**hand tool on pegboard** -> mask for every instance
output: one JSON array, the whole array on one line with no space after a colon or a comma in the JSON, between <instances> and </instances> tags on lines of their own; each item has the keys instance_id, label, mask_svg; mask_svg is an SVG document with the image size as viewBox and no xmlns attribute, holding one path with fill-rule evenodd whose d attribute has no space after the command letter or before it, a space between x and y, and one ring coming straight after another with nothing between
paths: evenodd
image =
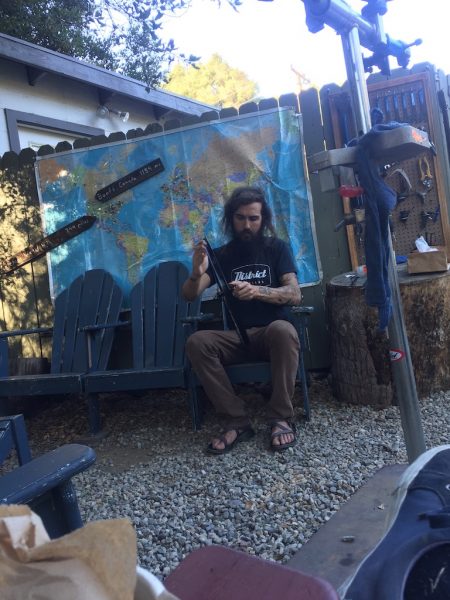
<instances>
[{"instance_id":1,"label":"hand tool on pegboard","mask_svg":"<svg viewBox=\"0 0 450 600\"><path fill-rule=\"evenodd\" d=\"M392 97L394 109L394 115L395 121L400 122L401 118L400 115L399 106L398 95L394 93Z\"/></svg>"},{"instance_id":2,"label":"hand tool on pegboard","mask_svg":"<svg viewBox=\"0 0 450 600\"><path fill-rule=\"evenodd\" d=\"M398 182L397 199L397 203L401 203L411 196L414 196L418 193L413 188L410 179L408 175L404 169L397 166L396 168L388 172L386 176L388 178L397 175L398 177Z\"/></svg>"},{"instance_id":3,"label":"hand tool on pegboard","mask_svg":"<svg viewBox=\"0 0 450 600\"><path fill-rule=\"evenodd\" d=\"M435 214L431 211L422 210L420 217L421 217L421 225L422 229L426 229L427 225L433 220L433 214Z\"/></svg>"},{"instance_id":4,"label":"hand tool on pegboard","mask_svg":"<svg viewBox=\"0 0 450 600\"><path fill-rule=\"evenodd\" d=\"M434 223L437 222L438 217L439 219L440 211L440 206L438 205L435 210L433 214L433 218L432 219Z\"/></svg>"},{"instance_id":5,"label":"hand tool on pegboard","mask_svg":"<svg viewBox=\"0 0 450 600\"><path fill-rule=\"evenodd\" d=\"M390 101L389 96L386 95L384 98L384 111L385 122L389 122L391 119L391 114Z\"/></svg>"},{"instance_id":6,"label":"hand tool on pegboard","mask_svg":"<svg viewBox=\"0 0 450 600\"><path fill-rule=\"evenodd\" d=\"M399 213L399 219L405 226L411 212L411 210L404 209L406 210L401 210Z\"/></svg>"},{"instance_id":7,"label":"hand tool on pegboard","mask_svg":"<svg viewBox=\"0 0 450 600\"><path fill-rule=\"evenodd\" d=\"M424 238L425 236L425 240L429 246L433 246L436 242L435 238L436 238L435 234L432 232L426 232Z\"/></svg>"},{"instance_id":8,"label":"hand tool on pegboard","mask_svg":"<svg viewBox=\"0 0 450 600\"><path fill-rule=\"evenodd\" d=\"M355 185L341 185L338 190L340 197L349 199L352 213L345 215L343 220L335 226L335 231L337 231L344 225L354 225L354 233L357 244L360 248L363 247L364 241L364 229L365 213L362 195L364 191L362 187Z\"/></svg>"},{"instance_id":9,"label":"hand tool on pegboard","mask_svg":"<svg viewBox=\"0 0 450 600\"><path fill-rule=\"evenodd\" d=\"M423 88L419 88L417 94L418 98L419 110L419 116L421 120L422 121L428 120L427 119L427 111L425 101L425 97L424 90Z\"/></svg>"},{"instance_id":10,"label":"hand tool on pegboard","mask_svg":"<svg viewBox=\"0 0 450 600\"><path fill-rule=\"evenodd\" d=\"M399 178L399 185L398 183L399 190L397 190L397 203L400 203L404 201L409 197L413 196L417 196L421 200L422 204L425 204L426 197L431 188L423 191L413 188L409 177L405 170L398 167L393 170L388 172L387 177L390 177L397 174Z\"/></svg>"},{"instance_id":11,"label":"hand tool on pegboard","mask_svg":"<svg viewBox=\"0 0 450 600\"><path fill-rule=\"evenodd\" d=\"M399 203L407 199L409 196L414 195L410 179L405 170L401 168L397 168L388 174L391 176L397 174L399 181L399 189L397 192L397 202Z\"/></svg>"},{"instance_id":12,"label":"hand tool on pegboard","mask_svg":"<svg viewBox=\"0 0 450 600\"><path fill-rule=\"evenodd\" d=\"M428 160L424 155L418 159L419 179L423 186L429 191L433 186L433 177L431 173L431 169Z\"/></svg>"},{"instance_id":13,"label":"hand tool on pegboard","mask_svg":"<svg viewBox=\"0 0 450 600\"><path fill-rule=\"evenodd\" d=\"M412 121L416 121L418 116L417 113L417 105L414 91L410 90L409 94L410 96L410 100L411 108L410 117Z\"/></svg>"},{"instance_id":14,"label":"hand tool on pegboard","mask_svg":"<svg viewBox=\"0 0 450 600\"><path fill-rule=\"evenodd\" d=\"M342 185L338 188L338 192L341 198L356 199L358 205L351 208L352 212L344 215L344 219L337 223L334 229L335 232L339 231L344 225L361 225L364 221L365 217L362 198L363 188L359 186L345 184L347 185Z\"/></svg>"},{"instance_id":15,"label":"hand tool on pegboard","mask_svg":"<svg viewBox=\"0 0 450 600\"><path fill-rule=\"evenodd\" d=\"M409 122L410 118L408 108L407 95L404 91L400 93L402 108L402 118L404 122Z\"/></svg>"}]
</instances>

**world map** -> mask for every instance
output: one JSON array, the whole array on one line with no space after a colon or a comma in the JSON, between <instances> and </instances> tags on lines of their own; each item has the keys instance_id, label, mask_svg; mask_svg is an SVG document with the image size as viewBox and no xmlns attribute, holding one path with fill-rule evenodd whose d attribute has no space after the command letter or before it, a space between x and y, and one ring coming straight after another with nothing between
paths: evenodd
<instances>
[{"instance_id":1,"label":"world map","mask_svg":"<svg viewBox=\"0 0 450 600\"><path fill-rule=\"evenodd\" d=\"M298 266L298 279L303 286L320 282L320 267L317 253L310 193L305 176L301 117L291 109L274 109L169 131L146 137L38 157L36 164L36 176L46 236L85 214L97 217L94 226L49 253L50 292L54 298L79 275L92 268L107 269L123 289L126 301L132 287L153 266L161 261L176 260L190 266L193 243L206 236L214 247L226 242L221 229L222 204L236 186L253 185L263 188L273 213L277 235L290 243ZM95 200L96 193L156 159L161 159L164 170L105 201Z\"/></svg>"}]
</instances>

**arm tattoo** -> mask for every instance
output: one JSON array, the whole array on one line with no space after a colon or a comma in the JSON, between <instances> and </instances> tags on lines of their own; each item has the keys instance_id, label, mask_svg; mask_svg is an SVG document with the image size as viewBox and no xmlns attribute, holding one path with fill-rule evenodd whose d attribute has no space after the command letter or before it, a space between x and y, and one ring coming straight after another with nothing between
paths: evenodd
<instances>
[{"instance_id":1,"label":"arm tattoo","mask_svg":"<svg viewBox=\"0 0 450 600\"><path fill-rule=\"evenodd\" d=\"M262 286L259 288L260 294L261 294L265 296L270 296L273 290L274 289L267 286Z\"/></svg>"},{"instance_id":2,"label":"arm tattoo","mask_svg":"<svg viewBox=\"0 0 450 600\"><path fill-rule=\"evenodd\" d=\"M277 288L273 288L265 286L258 287L258 295L260 300L271 303L283 305L289 305L291 306L300 304L301 300L301 293L297 278L295 273L288 273L281 276L280 280L281 286Z\"/></svg>"}]
</instances>

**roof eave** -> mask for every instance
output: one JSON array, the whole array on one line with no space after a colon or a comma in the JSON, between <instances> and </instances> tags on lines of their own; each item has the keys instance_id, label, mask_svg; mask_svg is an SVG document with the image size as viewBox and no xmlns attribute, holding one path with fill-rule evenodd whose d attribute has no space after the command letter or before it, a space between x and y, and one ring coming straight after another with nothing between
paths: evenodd
<instances>
[{"instance_id":1,"label":"roof eave","mask_svg":"<svg viewBox=\"0 0 450 600\"><path fill-rule=\"evenodd\" d=\"M93 86L100 90L105 90L111 93L115 93L145 102L169 110L191 115L199 116L207 111L214 110L215 107L168 92L158 89L149 89L144 83L74 58L4 34L0 32L0 57L43 71L61 76Z\"/></svg>"}]
</instances>

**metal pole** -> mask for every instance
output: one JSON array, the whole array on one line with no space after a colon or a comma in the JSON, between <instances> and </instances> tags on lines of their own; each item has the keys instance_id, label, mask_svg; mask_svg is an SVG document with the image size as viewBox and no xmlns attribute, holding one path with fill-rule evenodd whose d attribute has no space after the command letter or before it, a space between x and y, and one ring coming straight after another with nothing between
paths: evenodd
<instances>
[{"instance_id":1,"label":"metal pole","mask_svg":"<svg viewBox=\"0 0 450 600\"><path fill-rule=\"evenodd\" d=\"M391 361L394 381L409 462L413 462L416 458L426 450L415 381L409 346L403 314L395 258L390 235L389 238L390 250L389 279L393 312L388 329L388 333L391 350L396 351L396 360ZM364 76L364 68L357 26L341 34L352 106L358 133L366 133L370 128L370 108L366 82Z\"/></svg>"}]
</instances>

